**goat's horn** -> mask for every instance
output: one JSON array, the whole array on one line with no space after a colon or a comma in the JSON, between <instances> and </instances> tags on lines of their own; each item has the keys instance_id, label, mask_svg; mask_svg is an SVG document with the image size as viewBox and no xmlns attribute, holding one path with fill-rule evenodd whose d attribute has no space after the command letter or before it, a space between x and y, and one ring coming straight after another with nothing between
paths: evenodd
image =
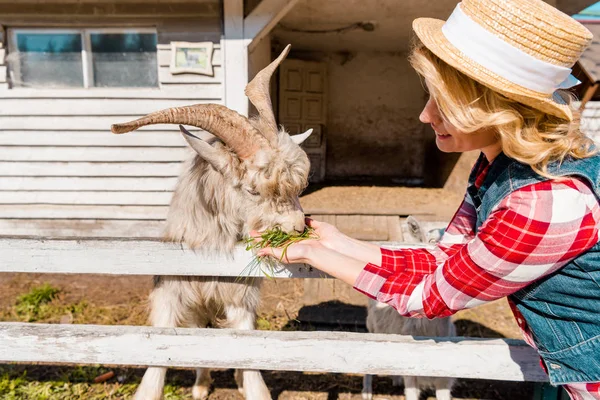
<instances>
[{"instance_id":1,"label":"goat's horn","mask_svg":"<svg viewBox=\"0 0 600 400\"><path fill-rule=\"evenodd\" d=\"M261 146L260 140L264 141L257 129L253 127L247 118L224 106L216 104L199 104L188 106L171 108L155 112L133 121L125 123L111 125L112 133L120 134L132 131L144 126L154 124L180 124L194 126L205 130L213 134L222 140L233 149L240 158L247 158L253 155Z\"/></svg>"},{"instance_id":2,"label":"goat's horn","mask_svg":"<svg viewBox=\"0 0 600 400\"><path fill-rule=\"evenodd\" d=\"M274 147L277 143L277 127L270 97L269 87L271 76L280 64L286 57L290 51L291 45L287 45L279 57L266 67L259 72L245 88L245 94L256 108L259 114L260 121L264 131L261 132Z\"/></svg>"}]
</instances>

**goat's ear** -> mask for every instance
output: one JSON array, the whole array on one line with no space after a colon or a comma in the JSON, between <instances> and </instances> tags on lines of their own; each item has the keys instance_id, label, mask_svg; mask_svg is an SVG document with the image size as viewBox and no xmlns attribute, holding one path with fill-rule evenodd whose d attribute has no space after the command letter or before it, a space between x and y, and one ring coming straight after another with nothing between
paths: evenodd
<instances>
[{"instance_id":1,"label":"goat's ear","mask_svg":"<svg viewBox=\"0 0 600 400\"><path fill-rule=\"evenodd\" d=\"M291 136L292 141L298 145L300 145L312 134L313 130L314 129L309 129L305 132L297 135Z\"/></svg>"},{"instance_id":2,"label":"goat's ear","mask_svg":"<svg viewBox=\"0 0 600 400\"><path fill-rule=\"evenodd\" d=\"M210 144L206 141L194 135L188 131L181 125L179 125L180 130L182 133L184 138L191 147L196 151L196 153L214 167L216 171L221 171L225 165L223 159L217 150Z\"/></svg>"}]
</instances>

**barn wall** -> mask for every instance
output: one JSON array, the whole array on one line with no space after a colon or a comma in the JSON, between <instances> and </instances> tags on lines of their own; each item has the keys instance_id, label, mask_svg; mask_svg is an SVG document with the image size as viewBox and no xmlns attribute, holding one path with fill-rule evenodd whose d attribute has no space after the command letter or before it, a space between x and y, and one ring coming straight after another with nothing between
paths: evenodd
<instances>
[{"instance_id":1,"label":"barn wall","mask_svg":"<svg viewBox=\"0 0 600 400\"><path fill-rule=\"evenodd\" d=\"M359 176L405 178L423 178L423 172L426 147L433 137L428 135L418 117L426 101L426 96L419 79L408 63L406 53L380 53L358 52L348 58L342 54L333 55L328 59L329 93L329 114L327 132L327 176L332 179Z\"/></svg>"},{"instance_id":2,"label":"barn wall","mask_svg":"<svg viewBox=\"0 0 600 400\"><path fill-rule=\"evenodd\" d=\"M163 125L151 126L140 132L119 136L110 134L110 124L137 118L147 113L163 108L206 102L221 103L223 94L223 76L220 47L221 27L221 7L218 0L187 2L178 1L138 2L76 2L69 0L62 2L8 2L0 0L0 24L6 28L19 27L156 27L158 35L158 63L160 87L156 89L84 89L52 90L13 88L2 82L5 67L0 56L0 235L96 236L159 237L181 163L190 153L175 127ZM208 41L216 43L213 58L214 76L187 74L172 75L169 71L170 41Z\"/></svg>"}]
</instances>

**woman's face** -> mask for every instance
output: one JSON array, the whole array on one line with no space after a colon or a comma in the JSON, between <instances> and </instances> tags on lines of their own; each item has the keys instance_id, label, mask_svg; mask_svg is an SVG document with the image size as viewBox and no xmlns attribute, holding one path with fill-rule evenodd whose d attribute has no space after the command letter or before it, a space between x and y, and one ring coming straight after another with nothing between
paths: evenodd
<instances>
[{"instance_id":1,"label":"woman's face","mask_svg":"<svg viewBox=\"0 0 600 400\"><path fill-rule=\"evenodd\" d=\"M482 130L470 133L466 133L462 132L445 120L440 112L436 102L431 96L420 115L420 122L431 124L436 136L436 144L439 149L444 152L464 152L472 150L481 150L489 161L493 160L501 151L501 147L500 140L492 129Z\"/></svg>"}]
</instances>

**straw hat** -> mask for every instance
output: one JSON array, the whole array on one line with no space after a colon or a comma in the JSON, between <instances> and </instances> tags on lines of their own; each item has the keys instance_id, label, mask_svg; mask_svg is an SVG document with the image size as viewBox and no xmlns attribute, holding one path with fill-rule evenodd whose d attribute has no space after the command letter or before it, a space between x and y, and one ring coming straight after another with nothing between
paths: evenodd
<instances>
[{"instance_id":1,"label":"straw hat","mask_svg":"<svg viewBox=\"0 0 600 400\"><path fill-rule=\"evenodd\" d=\"M507 97L545 112L572 121L573 116L570 108L556 90L569 88L579 83L570 73L573 66L592 39L592 33L578 22L541 0L462 0L447 21L421 17L413 22L413 30L425 46L444 61L468 76L499 93Z\"/></svg>"}]
</instances>

